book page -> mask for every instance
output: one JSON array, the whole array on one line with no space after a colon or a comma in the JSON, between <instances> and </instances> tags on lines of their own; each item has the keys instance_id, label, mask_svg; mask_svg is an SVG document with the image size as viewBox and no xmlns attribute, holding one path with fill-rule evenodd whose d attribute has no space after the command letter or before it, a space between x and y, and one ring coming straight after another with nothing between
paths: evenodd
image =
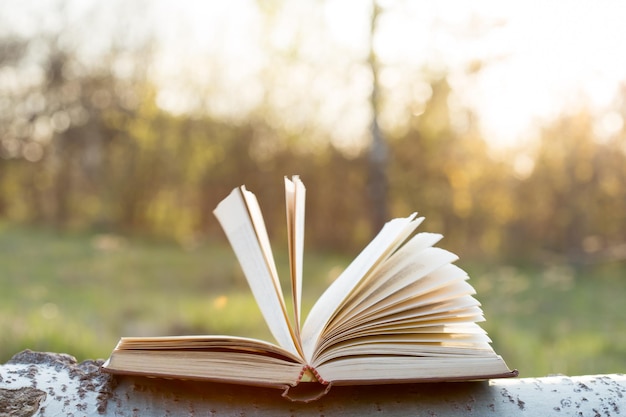
<instances>
[{"instance_id":1,"label":"book page","mask_svg":"<svg viewBox=\"0 0 626 417\"><path fill-rule=\"evenodd\" d=\"M378 234L322 295L313 306L304 324L302 331L302 342L306 359L310 360L314 352L319 336L329 321L360 281L365 277L395 250L417 226L414 220L416 213L406 218L400 218L389 221Z\"/></svg>"},{"instance_id":2,"label":"book page","mask_svg":"<svg viewBox=\"0 0 626 417\"><path fill-rule=\"evenodd\" d=\"M104 371L112 373L145 375L153 377L157 376L169 378L200 379L251 385L276 386L292 385L298 382L304 365L301 358L291 354L278 346L255 339L225 336L175 336L171 337L144 337L122 338L109 359L103 366Z\"/></svg>"},{"instance_id":3,"label":"book page","mask_svg":"<svg viewBox=\"0 0 626 417\"><path fill-rule=\"evenodd\" d=\"M293 176L291 181L285 177L286 210L287 218L288 241L291 284L294 315L294 319L293 326L295 330L297 347L301 350L300 339L301 313L302 281L304 238L305 198L306 190L304 185L298 176Z\"/></svg>"},{"instance_id":4,"label":"book page","mask_svg":"<svg viewBox=\"0 0 626 417\"><path fill-rule=\"evenodd\" d=\"M455 275L454 265L449 265L412 284L373 304L367 309L340 321L333 320L327 327L324 333L325 341L337 335L345 337L363 327L374 325L378 323L409 319L419 321L423 315L429 316L437 312L441 308L449 309L452 316L457 316L457 309L470 307L466 302L471 299L471 306L481 304L471 296L475 293L474 288L464 280L468 276ZM462 272L460 268L455 268Z\"/></svg>"},{"instance_id":5,"label":"book page","mask_svg":"<svg viewBox=\"0 0 626 417\"><path fill-rule=\"evenodd\" d=\"M442 236L437 234L429 233L419 233L406 243L389 258L383 264L370 279L367 285L361 287L353 294L333 320L337 322L348 319L361 311L368 310L371 305L420 279L441 266L456 260L457 256L442 249L432 247Z\"/></svg>"},{"instance_id":6,"label":"book page","mask_svg":"<svg viewBox=\"0 0 626 417\"><path fill-rule=\"evenodd\" d=\"M267 356L280 357L284 360L303 364L303 360L300 356L291 354L283 348L272 343L256 339L236 336L214 335L189 335L187 336L165 336L143 337L122 337L116 347L116 350L160 350L164 351L179 350L227 350L238 351Z\"/></svg>"},{"instance_id":7,"label":"book page","mask_svg":"<svg viewBox=\"0 0 626 417\"><path fill-rule=\"evenodd\" d=\"M493 354L471 356L460 354L455 354L454 349L439 347L433 355L420 357L410 356L350 356L323 364L317 368L322 377L332 380L334 386L356 384L374 381L379 384L384 383L415 382L485 379L499 377L513 377L517 375L517 371L511 371L501 357Z\"/></svg>"},{"instance_id":8,"label":"book page","mask_svg":"<svg viewBox=\"0 0 626 417\"><path fill-rule=\"evenodd\" d=\"M463 301L465 296L472 296L475 292L474 288L466 280L464 276L444 276L449 272L455 273L453 268L441 268L418 282L414 283L379 301L366 310L350 319L346 326L355 327L366 321L372 320L372 318L395 314L400 311L409 311L427 306L433 306L445 301ZM453 308L449 304L447 308ZM480 305L476 299L475 303Z\"/></svg>"},{"instance_id":9,"label":"book page","mask_svg":"<svg viewBox=\"0 0 626 417\"><path fill-rule=\"evenodd\" d=\"M285 304L268 237L260 209L255 196L243 187L232 190L230 195L221 202L214 211L234 251L258 305L271 332L281 347L294 354L298 354L294 341L295 336L289 322Z\"/></svg>"},{"instance_id":10,"label":"book page","mask_svg":"<svg viewBox=\"0 0 626 417\"><path fill-rule=\"evenodd\" d=\"M111 373L143 375L153 377L176 378L187 380L202 380L263 386L273 386L283 388L298 383L303 364L290 362L270 356L255 355L237 351L189 350L128 350L114 352L104 370Z\"/></svg>"},{"instance_id":11,"label":"book page","mask_svg":"<svg viewBox=\"0 0 626 417\"><path fill-rule=\"evenodd\" d=\"M362 340L364 336L380 337L380 341L392 334L410 334L414 333L424 326L443 325L449 328L460 326L477 326L476 322L484 320L477 300L471 296L473 288L464 281L454 280L442 288L435 288L422 296L418 294L414 297L408 294L417 290L409 291L405 297L400 294L392 301L379 303L373 311L366 311L362 316L354 318L350 323L346 323L342 326L330 326L324 333L323 341L317 348L314 361L343 344L348 342L352 339Z\"/></svg>"}]
</instances>

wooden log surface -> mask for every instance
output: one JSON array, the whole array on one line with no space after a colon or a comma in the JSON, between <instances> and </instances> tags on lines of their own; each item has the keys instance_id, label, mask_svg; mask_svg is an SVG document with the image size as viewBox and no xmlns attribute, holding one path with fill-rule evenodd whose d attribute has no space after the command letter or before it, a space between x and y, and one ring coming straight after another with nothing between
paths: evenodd
<instances>
[{"instance_id":1,"label":"wooden log surface","mask_svg":"<svg viewBox=\"0 0 626 417\"><path fill-rule=\"evenodd\" d=\"M290 402L282 398L280 390L211 383L108 375L100 372L101 361L86 361L78 364L71 355L25 351L15 355L10 361L0 367L0 416L176 416L180 415L201 416L293 416L374 415L397 416L513 416L517 415L540 416L603 416L626 415L626 375L620 374L577 376L552 376L537 378L518 378L486 381L372 386L334 387L327 396L308 404Z\"/></svg>"}]
</instances>

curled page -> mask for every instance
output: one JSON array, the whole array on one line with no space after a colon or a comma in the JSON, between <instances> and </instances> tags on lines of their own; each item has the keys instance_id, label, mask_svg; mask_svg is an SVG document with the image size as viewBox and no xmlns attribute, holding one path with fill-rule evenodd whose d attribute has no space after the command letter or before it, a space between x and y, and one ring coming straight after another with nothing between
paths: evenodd
<instances>
[{"instance_id":1,"label":"curled page","mask_svg":"<svg viewBox=\"0 0 626 417\"><path fill-rule=\"evenodd\" d=\"M294 317L293 326L296 333L296 343L301 351L300 341L301 301L302 295L304 232L305 196L306 190L302 182L297 175L291 179L285 178L286 209L289 253L290 271Z\"/></svg>"},{"instance_id":2,"label":"curled page","mask_svg":"<svg viewBox=\"0 0 626 417\"><path fill-rule=\"evenodd\" d=\"M419 223L414 220L416 213L406 218L400 218L389 221L378 234L322 295L313 306L307 317L302 330L302 342L305 354L305 358L310 364L317 345L318 339L329 321L338 310L340 306L362 279L368 276L371 270L377 266L416 228Z\"/></svg>"},{"instance_id":3,"label":"curled page","mask_svg":"<svg viewBox=\"0 0 626 417\"><path fill-rule=\"evenodd\" d=\"M243 187L232 190L230 195L221 202L214 211L234 251L258 305L273 336L282 347L295 355L301 356L295 344L295 335L289 323L286 308L269 241L260 210L255 196Z\"/></svg>"}]
</instances>

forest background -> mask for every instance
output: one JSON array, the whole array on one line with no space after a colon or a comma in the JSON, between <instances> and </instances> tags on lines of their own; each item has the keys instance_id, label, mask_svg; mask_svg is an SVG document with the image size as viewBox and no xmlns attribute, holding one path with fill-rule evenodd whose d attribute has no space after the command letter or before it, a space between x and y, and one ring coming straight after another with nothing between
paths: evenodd
<instances>
[{"instance_id":1,"label":"forest background","mask_svg":"<svg viewBox=\"0 0 626 417\"><path fill-rule=\"evenodd\" d=\"M624 371L626 343L616 343L615 335L624 322L617 295L624 294L626 242L626 86L617 84L607 105L599 110L581 94L573 107L558 109L535 125L525 140L503 146L483 127L478 109L460 99L460 86L489 73L491 59L482 55L452 66L438 61L400 62L384 48L385 15L402 14L409 2L386 2L347 17L359 21L363 38L353 48L332 40L326 9L313 2L296 12L285 1L248 2L242 18L254 13L256 45L243 56L220 46L192 60L164 59L158 21L150 18L150 2L108 5L93 3L77 12L75 3L66 1L32 14L28 31L8 13L0 15L0 233L4 257L3 358L26 346L74 351L80 358L106 354L125 327L118 323L148 314L117 306L110 298L102 309L121 309L116 324L96 326L95 334L85 335L94 317L72 337L49 321L82 314L71 289L87 286L93 292L112 293L143 275L146 288L158 281L169 289L173 284L150 279L148 260L160 256L145 248L133 270L120 256L157 243L187 255L187 267L163 269L182 284L185 272L206 283L196 284L212 294L213 308L236 298L240 288L234 269L217 265L226 242L211 210L235 187L244 183L259 199L275 247L284 247L286 238L282 176L299 174L307 186L306 248L319 263L311 267L325 278L366 244L386 219L417 211L427 219L422 229L444 234L443 246L459 255L483 298L488 317L503 313L525 317L524 325L495 316L490 332L501 349L518 361L531 361L533 350L558 345L533 373L562 372ZM475 44L507 23L491 17L444 25L444 30ZM192 324L185 314L160 330L170 332L220 330L219 324ZM556 360L564 350L588 352L591 368L569 368ZM110 276L83 263L106 251ZM538 315L553 326L533 330ZM134 283L133 304L147 289ZM612 358L604 367L592 365L610 353ZM176 77L164 77L162 67L175 68ZM211 36L222 36L229 30L220 25ZM572 337L581 339L583 347L572 345ZM61 334L33 330L35 325ZM73 294L72 302L62 298L62 293ZM72 256L60 248L70 244Z\"/></svg>"}]
</instances>

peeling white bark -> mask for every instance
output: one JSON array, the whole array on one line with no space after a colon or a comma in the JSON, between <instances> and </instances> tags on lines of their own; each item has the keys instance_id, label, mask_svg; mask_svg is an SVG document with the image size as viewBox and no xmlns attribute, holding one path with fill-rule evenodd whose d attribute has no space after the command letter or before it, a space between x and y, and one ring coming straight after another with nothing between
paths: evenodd
<instances>
[{"instance_id":1,"label":"peeling white bark","mask_svg":"<svg viewBox=\"0 0 626 417\"><path fill-rule=\"evenodd\" d=\"M279 390L254 388L223 384L130 377L115 377L99 372L100 361L87 361L79 364L70 355L24 351L0 367L0 416L135 416L197 415L206 416L231 415L241 416L322 415L383 415L388 416L423 415L427 416L442 415L510 416L519 415L547 416L552 415L610 416L626 414L626 375L620 374L580 376L573 377L561 376L507 379L477 382L340 387L334 387L326 397L308 404L291 403L282 398Z\"/></svg>"}]
</instances>

